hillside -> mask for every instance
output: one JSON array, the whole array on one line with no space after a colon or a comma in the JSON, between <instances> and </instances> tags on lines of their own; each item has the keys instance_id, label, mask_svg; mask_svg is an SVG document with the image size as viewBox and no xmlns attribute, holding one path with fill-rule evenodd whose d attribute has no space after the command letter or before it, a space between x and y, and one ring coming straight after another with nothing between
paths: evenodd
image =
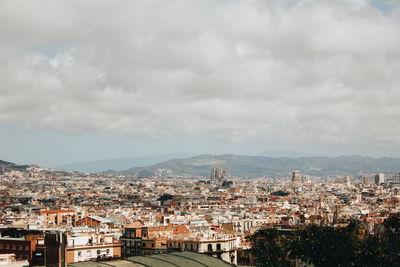
<instances>
[{"instance_id":1,"label":"hillside","mask_svg":"<svg viewBox=\"0 0 400 267\"><path fill-rule=\"evenodd\" d=\"M389 173L398 173L400 169L400 158L376 158L360 156L343 156L331 158L329 157L310 157L292 158L286 157L276 158L261 156L255 156L235 155L229 154L215 157L211 155L201 155L185 159L178 159L170 160L152 165L147 167L135 167L118 173L125 174L132 174L136 176L153 176L160 172L166 175L183 175L191 177L209 177L215 158L232 176L239 177L259 177L272 175L276 176L289 175L292 170L298 170L305 174L318 176L341 175L354 175L364 173L376 173L380 172Z\"/></svg>"},{"instance_id":2,"label":"hillside","mask_svg":"<svg viewBox=\"0 0 400 267\"><path fill-rule=\"evenodd\" d=\"M1 168L5 168L7 170L14 170L23 171L28 167L30 166L26 165L19 165L9 162L1 160L0 161L0 166Z\"/></svg>"},{"instance_id":3,"label":"hillside","mask_svg":"<svg viewBox=\"0 0 400 267\"><path fill-rule=\"evenodd\" d=\"M0 161L0 167L5 167L15 165L13 163L1 160Z\"/></svg>"},{"instance_id":4,"label":"hillside","mask_svg":"<svg viewBox=\"0 0 400 267\"><path fill-rule=\"evenodd\" d=\"M56 169L68 171L75 171L86 172L90 173L101 172L109 170L119 171L134 167L141 167L153 165L157 163L166 161L172 159L184 157L188 157L190 156L185 154L179 153L171 153L169 154L155 155L151 156L135 157L124 158L114 159L109 159L93 161L83 162L78 162L57 166L54 168Z\"/></svg>"}]
</instances>

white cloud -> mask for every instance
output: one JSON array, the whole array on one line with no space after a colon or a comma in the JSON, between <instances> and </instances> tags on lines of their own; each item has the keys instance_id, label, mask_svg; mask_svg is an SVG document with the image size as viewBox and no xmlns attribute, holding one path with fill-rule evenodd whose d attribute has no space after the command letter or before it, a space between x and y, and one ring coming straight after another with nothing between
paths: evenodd
<instances>
[{"instance_id":1,"label":"white cloud","mask_svg":"<svg viewBox=\"0 0 400 267\"><path fill-rule=\"evenodd\" d=\"M400 111L396 102L400 95L400 19L396 10L384 13L364 0L242 1L147 0L137 1L32 1L2 0L0 4L0 123L15 124L37 129L48 128L63 131L75 131L161 137L170 135L197 136L213 136L235 142L277 140L281 142L302 143L324 142L333 144L359 142L361 136L367 142L400 143L400 128L393 125L400 119Z\"/></svg>"}]
</instances>

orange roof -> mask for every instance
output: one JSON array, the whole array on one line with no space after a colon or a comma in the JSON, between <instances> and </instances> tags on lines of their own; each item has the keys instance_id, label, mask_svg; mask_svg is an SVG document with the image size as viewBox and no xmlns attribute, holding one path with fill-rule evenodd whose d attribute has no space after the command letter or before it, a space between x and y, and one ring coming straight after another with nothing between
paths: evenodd
<instances>
[{"instance_id":1,"label":"orange roof","mask_svg":"<svg viewBox=\"0 0 400 267\"><path fill-rule=\"evenodd\" d=\"M174 234L187 234L191 232L186 228L186 227L182 225L178 225L174 230Z\"/></svg>"},{"instance_id":2,"label":"orange roof","mask_svg":"<svg viewBox=\"0 0 400 267\"><path fill-rule=\"evenodd\" d=\"M43 210L39 212L42 214L49 214L64 213L75 213L75 211L71 210Z\"/></svg>"},{"instance_id":3,"label":"orange roof","mask_svg":"<svg viewBox=\"0 0 400 267\"><path fill-rule=\"evenodd\" d=\"M143 223L139 220L135 221L127 225L126 228L141 228L143 227Z\"/></svg>"}]
</instances>

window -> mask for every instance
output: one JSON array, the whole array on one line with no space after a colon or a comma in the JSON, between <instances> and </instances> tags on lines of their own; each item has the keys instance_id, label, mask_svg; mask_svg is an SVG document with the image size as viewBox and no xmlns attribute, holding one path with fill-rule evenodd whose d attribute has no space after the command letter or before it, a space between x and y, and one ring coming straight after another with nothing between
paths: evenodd
<instances>
[{"instance_id":1,"label":"window","mask_svg":"<svg viewBox=\"0 0 400 267\"><path fill-rule=\"evenodd\" d=\"M154 248L154 243L152 243L152 247Z\"/></svg>"},{"instance_id":2,"label":"window","mask_svg":"<svg viewBox=\"0 0 400 267\"><path fill-rule=\"evenodd\" d=\"M78 251L78 257L81 257L81 251Z\"/></svg>"},{"instance_id":3,"label":"window","mask_svg":"<svg viewBox=\"0 0 400 267\"><path fill-rule=\"evenodd\" d=\"M97 250L97 255L100 255L101 251L99 250Z\"/></svg>"},{"instance_id":4,"label":"window","mask_svg":"<svg viewBox=\"0 0 400 267\"><path fill-rule=\"evenodd\" d=\"M146 247L146 244L144 243L142 243L142 247Z\"/></svg>"},{"instance_id":5,"label":"window","mask_svg":"<svg viewBox=\"0 0 400 267\"><path fill-rule=\"evenodd\" d=\"M208 244L208 251L211 252L212 250L212 244Z\"/></svg>"},{"instance_id":6,"label":"window","mask_svg":"<svg viewBox=\"0 0 400 267\"><path fill-rule=\"evenodd\" d=\"M222 250L221 249L221 244L217 244L216 249L218 251Z\"/></svg>"},{"instance_id":7,"label":"window","mask_svg":"<svg viewBox=\"0 0 400 267\"><path fill-rule=\"evenodd\" d=\"M110 249L107 249L106 252L106 254L109 254L110 253Z\"/></svg>"}]
</instances>

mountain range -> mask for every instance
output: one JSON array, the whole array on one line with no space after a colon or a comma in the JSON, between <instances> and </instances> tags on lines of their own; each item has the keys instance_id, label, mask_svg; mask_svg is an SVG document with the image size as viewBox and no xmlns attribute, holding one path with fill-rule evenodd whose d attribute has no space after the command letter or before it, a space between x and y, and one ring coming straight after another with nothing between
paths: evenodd
<instances>
[{"instance_id":1,"label":"mountain range","mask_svg":"<svg viewBox=\"0 0 400 267\"><path fill-rule=\"evenodd\" d=\"M182 158L186 158L191 156L191 155L180 153L171 153L167 154L157 155L138 157L133 157L114 159L109 159L93 161L83 162L78 162L57 166L53 168L68 171L77 171L81 172L90 173L102 172L110 170L116 171L120 171L135 167L141 167L153 165L157 163L166 161L171 159Z\"/></svg>"},{"instance_id":2,"label":"mountain range","mask_svg":"<svg viewBox=\"0 0 400 267\"><path fill-rule=\"evenodd\" d=\"M281 157L277 158L261 156L252 156L228 154L216 156L206 154L188 158L174 159L152 165L145 167L136 167L113 173L128 174L141 177L158 175L163 176L209 177L212 168L215 162L225 169L231 176L249 178L268 176L288 176L294 169L308 175L321 176L346 175L353 175L373 173L398 173L400 170L400 158L377 158L362 156L316 157L303 157L297 158Z\"/></svg>"}]
</instances>

